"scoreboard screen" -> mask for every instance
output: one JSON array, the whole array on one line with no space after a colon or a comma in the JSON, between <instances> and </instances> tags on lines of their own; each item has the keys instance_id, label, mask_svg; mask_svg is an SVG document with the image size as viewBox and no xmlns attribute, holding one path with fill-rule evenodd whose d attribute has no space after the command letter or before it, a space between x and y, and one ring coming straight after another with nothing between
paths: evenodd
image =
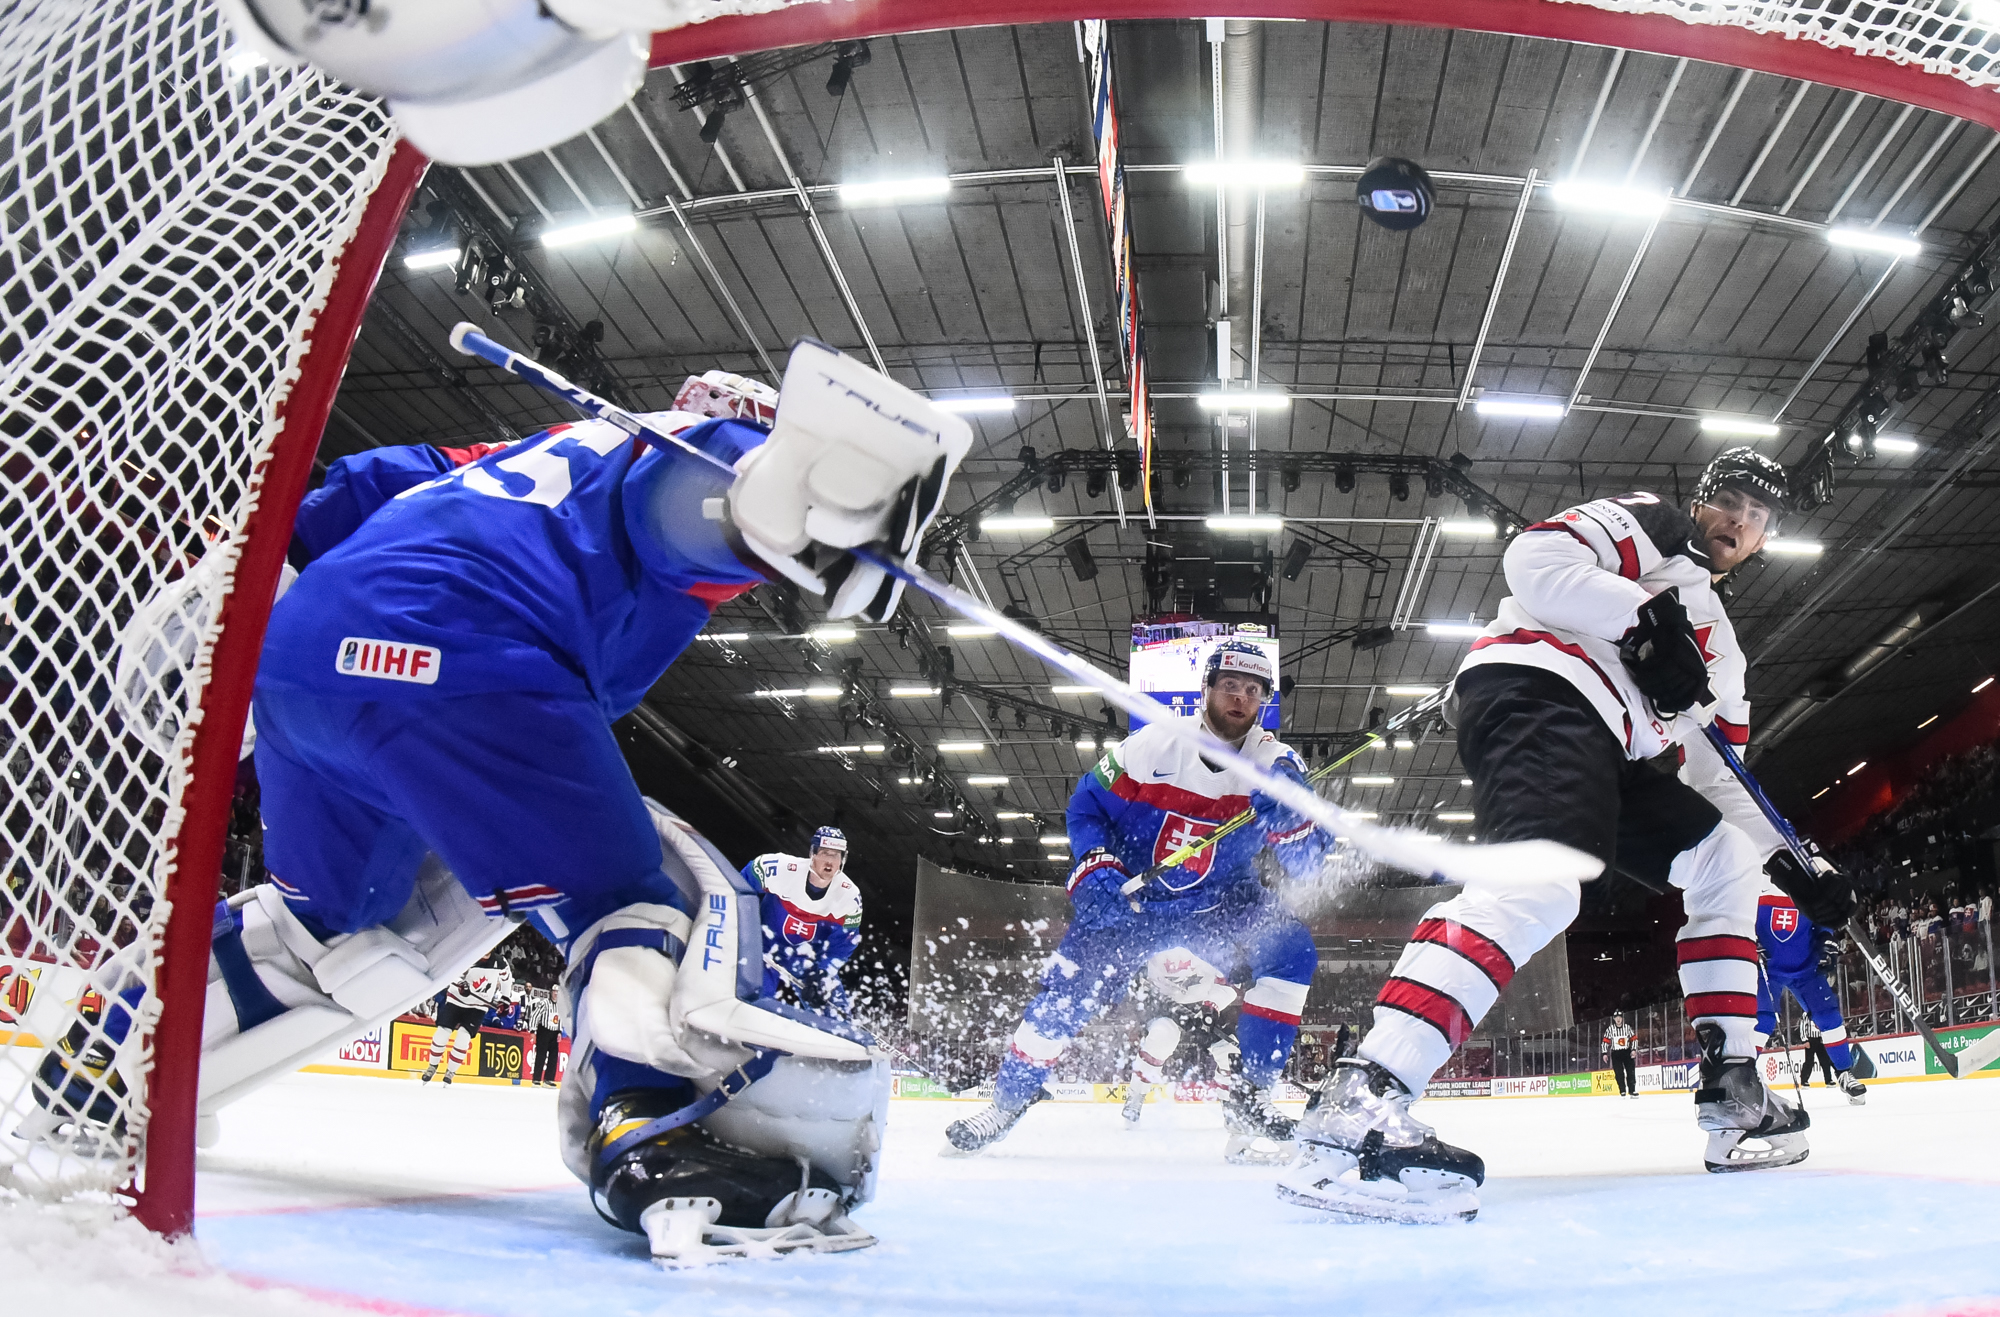
<instances>
[{"instance_id":1,"label":"scoreboard screen","mask_svg":"<svg viewBox=\"0 0 2000 1317\"><path fill-rule=\"evenodd\" d=\"M1202 679L1210 652L1226 640L1242 640L1256 645L1269 657L1276 671L1280 645L1270 626L1189 620L1132 624L1129 676L1131 684L1180 716L1196 716L1202 705ZM1275 689L1261 711L1260 725L1275 731L1279 725L1279 696Z\"/></svg>"}]
</instances>

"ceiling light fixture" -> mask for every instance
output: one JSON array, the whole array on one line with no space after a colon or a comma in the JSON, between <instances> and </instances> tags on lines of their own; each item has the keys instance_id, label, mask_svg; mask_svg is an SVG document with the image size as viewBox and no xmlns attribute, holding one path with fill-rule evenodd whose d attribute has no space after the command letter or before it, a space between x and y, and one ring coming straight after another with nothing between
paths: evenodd
<instances>
[{"instance_id":1,"label":"ceiling light fixture","mask_svg":"<svg viewBox=\"0 0 2000 1317\"><path fill-rule=\"evenodd\" d=\"M1446 622L1426 622L1424 626L1427 633L1432 639L1461 639L1476 638L1483 635L1487 624L1475 622L1458 623Z\"/></svg>"},{"instance_id":2,"label":"ceiling light fixture","mask_svg":"<svg viewBox=\"0 0 2000 1317\"><path fill-rule=\"evenodd\" d=\"M1217 515L1206 518L1205 524L1208 530L1215 532L1240 534L1279 533L1284 529L1284 518L1275 516L1229 515Z\"/></svg>"},{"instance_id":3,"label":"ceiling light fixture","mask_svg":"<svg viewBox=\"0 0 2000 1317\"><path fill-rule=\"evenodd\" d=\"M1995 677L1989 676L1983 680L1972 688L1972 693L1979 693L1994 683Z\"/></svg>"},{"instance_id":4,"label":"ceiling light fixture","mask_svg":"<svg viewBox=\"0 0 2000 1317\"><path fill-rule=\"evenodd\" d=\"M1781 427L1773 423L1760 421L1748 418L1717 415L1701 416L1699 423L1702 433L1719 435L1758 438L1777 437L1781 432Z\"/></svg>"},{"instance_id":5,"label":"ceiling light fixture","mask_svg":"<svg viewBox=\"0 0 2000 1317\"><path fill-rule=\"evenodd\" d=\"M1551 195L1558 204L1578 209L1601 211L1630 217L1650 218L1662 213L1670 199L1670 194L1659 191L1569 180L1552 185Z\"/></svg>"},{"instance_id":6,"label":"ceiling light fixture","mask_svg":"<svg viewBox=\"0 0 2000 1317\"><path fill-rule=\"evenodd\" d=\"M1008 784L1009 778L1005 775L972 775L965 778L969 786L984 787L1004 786Z\"/></svg>"},{"instance_id":7,"label":"ceiling light fixture","mask_svg":"<svg viewBox=\"0 0 2000 1317\"><path fill-rule=\"evenodd\" d=\"M926 177L842 183L837 187L843 204L860 205L910 200L923 200L940 198L951 190L952 182L947 176Z\"/></svg>"},{"instance_id":8,"label":"ceiling light fixture","mask_svg":"<svg viewBox=\"0 0 2000 1317\"><path fill-rule=\"evenodd\" d=\"M1203 393L1197 396L1197 403L1204 410L1215 411L1280 410L1289 407L1292 400L1289 395L1281 393L1253 391L1219 391Z\"/></svg>"},{"instance_id":9,"label":"ceiling light fixture","mask_svg":"<svg viewBox=\"0 0 2000 1317\"><path fill-rule=\"evenodd\" d=\"M1392 776L1356 776L1349 779L1353 785L1377 786L1392 785L1396 779Z\"/></svg>"},{"instance_id":10,"label":"ceiling light fixture","mask_svg":"<svg viewBox=\"0 0 2000 1317\"><path fill-rule=\"evenodd\" d=\"M1482 393L1475 403L1475 410L1479 415L1525 419L1561 420L1567 413L1567 404L1564 400L1550 397L1530 395L1499 395Z\"/></svg>"},{"instance_id":11,"label":"ceiling light fixture","mask_svg":"<svg viewBox=\"0 0 2000 1317\"><path fill-rule=\"evenodd\" d=\"M1006 395L970 396L932 399L933 404L945 411L960 414L987 414L1010 413L1016 409L1016 399Z\"/></svg>"},{"instance_id":12,"label":"ceiling light fixture","mask_svg":"<svg viewBox=\"0 0 2000 1317\"><path fill-rule=\"evenodd\" d=\"M933 817L939 819L952 819L955 815L955 811L951 810L938 810L933 812Z\"/></svg>"},{"instance_id":13,"label":"ceiling light fixture","mask_svg":"<svg viewBox=\"0 0 2000 1317\"><path fill-rule=\"evenodd\" d=\"M1814 794L1811 799L1817 800L1830 792L1831 787L1827 787Z\"/></svg>"},{"instance_id":14,"label":"ceiling light fixture","mask_svg":"<svg viewBox=\"0 0 2000 1317\"><path fill-rule=\"evenodd\" d=\"M892 686L888 693L894 698L921 698L939 695L939 688L924 686Z\"/></svg>"},{"instance_id":15,"label":"ceiling light fixture","mask_svg":"<svg viewBox=\"0 0 2000 1317\"><path fill-rule=\"evenodd\" d=\"M996 814L996 818L1003 821L1029 819L1035 817L1032 813L1021 811L1001 811Z\"/></svg>"},{"instance_id":16,"label":"ceiling light fixture","mask_svg":"<svg viewBox=\"0 0 2000 1317\"><path fill-rule=\"evenodd\" d=\"M1051 694L1062 695L1085 695L1093 693L1095 688L1089 686L1075 685L1052 685L1049 689Z\"/></svg>"},{"instance_id":17,"label":"ceiling light fixture","mask_svg":"<svg viewBox=\"0 0 2000 1317\"><path fill-rule=\"evenodd\" d=\"M1913 240L1867 230L1846 228L1834 228L1827 231L1827 241L1836 246L1888 255L1897 259L1908 259L1920 255L1924 249L1921 244Z\"/></svg>"},{"instance_id":18,"label":"ceiling light fixture","mask_svg":"<svg viewBox=\"0 0 2000 1317\"><path fill-rule=\"evenodd\" d=\"M1862 771L1867 765L1867 761L1860 761L1846 772L1846 776L1850 777Z\"/></svg>"},{"instance_id":19,"label":"ceiling light fixture","mask_svg":"<svg viewBox=\"0 0 2000 1317\"><path fill-rule=\"evenodd\" d=\"M1449 519L1439 522L1439 529L1443 534L1468 537L1493 538L1498 533L1492 521L1481 519Z\"/></svg>"},{"instance_id":20,"label":"ceiling light fixture","mask_svg":"<svg viewBox=\"0 0 2000 1317\"><path fill-rule=\"evenodd\" d=\"M941 753L971 753L982 752L985 747L982 741L964 741L960 742L939 742L935 748Z\"/></svg>"},{"instance_id":21,"label":"ceiling light fixture","mask_svg":"<svg viewBox=\"0 0 2000 1317\"><path fill-rule=\"evenodd\" d=\"M549 230L542 235L541 242L545 248L562 248L630 234L636 231L638 224L634 215L624 214L596 219Z\"/></svg>"},{"instance_id":22,"label":"ceiling light fixture","mask_svg":"<svg viewBox=\"0 0 2000 1317\"><path fill-rule=\"evenodd\" d=\"M1347 817L1362 820L1373 820L1379 817L1378 813L1374 811L1361 811L1357 812L1350 812ZM1337 840L1346 840L1343 838L1337 838Z\"/></svg>"},{"instance_id":23,"label":"ceiling light fixture","mask_svg":"<svg viewBox=\"0 0 2000 1317\"><path fill-rule=\"evenodd\" d=\"M1814 556L1824 552L1824 544L1815 541L1771 538L1764 543L1764 550L1771 553L1796 556Z\"/></svg>"},{"instance_id":24,"label":"ceiling light fixture","mask_svg":"<svg viewBox=\"0 0 2000 1317\"><path fill-rule=\"evenodd\" d=\"M404 268L411 270L424 270L454 266L460 261L461 251L457 246L410 253L404 257Z\"/></svg>"},{"instance_id":25,"label":"ceiling light fixture","mask_svg":"<svg viewBox=\"0 0 2000 1317\"><path fill-rule=\"evenodd\" d=\"M1922 730L1938 720L1941 715L1933 714L1922 722L1917 725L1917 730Z\"/></svg>"},{"instance_id":26,"label":"ceiling light fixture","mask_svg":"<svg viewBox=\"0 0 2000 1317\"><path fill-rule=\"evenodd\" d=\"M700 638L705 640L719 643L748 641L751 637L751 633L732 633L704 633Z\"/></svg>"},{"instance_id":27,"label":"ceiling light fixture","mask_svg":"<svg viewBox=\"0 0 2000 1317\"><path fill-rule=\"evenodd\" d=\"M813 640L823 644L832 644L853 642L857 637L857 630L852 627L832 625L823 625L808 631L808 636Z\"/></svg>"},{"instance_id":28,"label":"ceiling light fixture","mask_svg":"<svg viewBox=\"0 0 2000 1317\"><path fill-rule=\"evenodd\" d=\"M1070 843L1066 835L1051 835L1039 837L1039 843L1045 846L1066 846Z\"/></svg>"},{"instance_id":29,"label":"ceiling light fixture","mask_svg":"<svg viewBox=\"0 0 2000 1317\"><path fill-rule=\"evenodd\" d=\"M1406 738L1400 738L1393 741L1394 748L1398 750L1403 750L1414 749L1415 745L1414 741Z\"/></svg>"},{"instance_id":30,"label":"ceiling light fixture","mask_svg":"<svg viewBox=\"0 0 2000 1317\"><path fill-rule=\"evenodd\" d=\"M1211 160L1191 163L1183 166L1183 179L1191 185L1211 187L1219 185L1249 187L1298 186L1306 180L1305 166L1296 162L1268 160L1245 160L1217 161Z\"/></svg>"},{"instance_id":31,"label":"ceiling light fixture","mask_svg":"<svg viewBox=\"0 0 2000 1317\"><path fill-rule=\"evenodd\" d=\"M1055 522L1051 517L1028 515L1003 515L982 518L980 525L982 533L1005 532L1047 532L1054 530Z\"/></svg>"},{"instance_id":32,"label":"ceiling light fixture","mask_svg":"<svg viewBox=\"0 0 2000 1317\"><path fill-rule=\"evenodd\" d=\"M1875 442L1875 447L1878 453L1912 454L1921 450L1918 441L1897 437L1878 437Z\"/></svg>"},{"instance_id":33,"label":"ceiling light fixture","mask_svg":"<svg viewBox=\"0 0 2000 1317\"><path fill-rule=\"evenodd\" d=\"M1472 812L1454 811L1438 812L1435 816L1439 821L1448 822L1471 822L1475 820L1475 816Z\"/></svg>"},{"instance_id":34,"label":"ceiling light fixture","mask_svg":"<svg viewBox=\"0 0 2000 1317\"><path fill-rule=\"evenodd\" d=\"M946 629L947 635L956 638L977 638L994 636L997 632L996 628L981 625L967 624L950 625Z\"/></svg>"},{"instance_id":35,"label":"ceiling light fixture","mask_svg":"<svg viewBox=\"0 0 2000 1317\"><path fill-rule=\"evenodd\" d=\"M1437 692L1437 687L1424 685L1391 685L1383 688L1386 694L1392 696L1410 696L1421 697L1433 695Z\"/></svg>"}]
</instances>

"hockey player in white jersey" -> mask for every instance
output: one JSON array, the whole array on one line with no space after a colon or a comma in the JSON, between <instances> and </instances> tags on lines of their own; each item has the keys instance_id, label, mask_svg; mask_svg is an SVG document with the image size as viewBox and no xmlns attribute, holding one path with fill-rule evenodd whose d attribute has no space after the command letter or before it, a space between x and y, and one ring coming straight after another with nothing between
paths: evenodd
<instances>
[{"instance_id":1,"label":"hockey player in white jersey","mask_svg":"<svg viewBox=\"0 0 2000 1317\"><path fill-rule=\"evenodd\" d=\"M842 830L829 826L816 830L807 857L771 853L760 856L742 869L742 876L760 889L764 946L765 996L779 996L781 988L789 989L801 1005L849 1019L853 1007L838 976L858 947L862 917L861 891L844 872L849 843Z\"/></svg>"},{"instance_id":2,"label":"hockey player in white jersey","mask_svg":"<svg viewBox=\"0 0 2000 1317\"><path fill-rule=\"evenodd\" d=\"M496 953L490 952L446 989L438 1008L434 1032L421 1081L428 1084L437 1075L441 1064L446 1062L442 1082L447 1086L468 1060L470 1047L476 1042L488 1012L504 1007L513 997L514 985L510 968L499 961Z\"/></svg>"},{"instance_id":3,"label":"hockey player in white jersey","mask_svg":"<svg viewBox=\"0 0 2000 1317\"><path fill-rule=\"evenodd\" d=\"M1594 855L1647 883L1680 888L1687 916L1676 945L1682 985L1702 1055L1696 1105L1711 1171L1785 1166L1805 1158L1807 1117L1769 1092L1756 1076L1757 894L1766 872L1814 918L1838 926L1855 906L1851 885L1828 866L1802 871L1700 731L1712 719L1739 745L1749 732L1744 659L1715 585L1764 546L1789 498L1785 469L1747 447L1725 451L1704 472L1687 513L1645 491L1583 504L1528 528L1509 545L1503 562L1510 594L1461 667L1455 683L1459 754L1472 781L1481 840L1553 839ZM1376 1000L1375 1025L1353 1058L1339 1062L1299 1124L1302 1158L1280 1178L1280 1197L1351 1219L1432 1221L1475 1216L1484 1166L1476 1155L1443 1143L1409 1108L1524 963L1576 917L1581 889L1568 879L1501 894L1469 890L1427 912Z\"/></svg>"},{"instance_id":4,"label":"hockey player in white jersey","mask_svg":"<svg viewBox=\"0 0 2000 1317\"><path fill-rule=\"evenodd\" d=\"M1217 1079L1226 1085L1242 1083L1241 1050L1236 1040L1238 989L1223 972L1185 948L1175 947L1154 954L1144 966L1142 992L1158 1012L1147 1021L1133 1059L1126 1100L1121 1113L1126 1130L1137 1131L1150 1093L1168 1080L1168 1069L1177 1057L1184 1057L1182 1074L1197 1064L1204 1051L1211 1058ZM1228 1130L1223 1159L1233 1164L1281 1164L1291 1159L1297 1145L1268 1131L1234 1124Z\"/></svg>"}]
</instances>

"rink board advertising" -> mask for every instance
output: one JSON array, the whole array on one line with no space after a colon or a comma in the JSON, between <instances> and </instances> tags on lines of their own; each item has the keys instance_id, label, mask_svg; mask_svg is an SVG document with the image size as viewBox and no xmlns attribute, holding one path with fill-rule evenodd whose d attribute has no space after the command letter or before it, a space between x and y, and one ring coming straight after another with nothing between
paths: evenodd
<instances>
[{"instance_id":1,"label":"rink board advertising","mask_svg":"<svg viewBox=\"0 0 2000 1317\"><path fill-rule=\"evenodd\" d=\"M1258 624L1210 622L1190 618L1172 621L1133 623L1128 677L1133 686L1185 718L1195 716L1201 708L1203 675L1210 653L1225 640L1241 640L1254 644L1266 654L1276 672L1279 658L1279 642L1272 627ZM1276 731L1280 723L1279 694L1274 689L1260 712L1260 726Z\"/></svg>"}]
</instances>

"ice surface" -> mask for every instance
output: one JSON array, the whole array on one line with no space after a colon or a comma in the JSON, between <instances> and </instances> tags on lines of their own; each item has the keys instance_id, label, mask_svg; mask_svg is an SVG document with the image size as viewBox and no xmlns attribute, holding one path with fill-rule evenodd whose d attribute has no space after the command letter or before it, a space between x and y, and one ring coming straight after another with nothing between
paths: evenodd
<instances>
[{"instance_id":1,"label":"ice surface","mask_svg":"<svg viewBox=\"0 0 2000 1317\"><path fill-rule=\"evenodd\" d=\"M1124 1132L1115 1105L1042 1104L985 1157L940 1159L943 1126L971 1103L893 1102L881 1195L857 1217L883 1241L865 1252L665 1273L650 1264L642 1241L601 1223L555 1154L552 1091L298 1074L227 1111L222 1142L201 1159L199 1239L206 1258L228 1275L198 1274L192 1257L122 1235L84 1247L54 1247L55 1231L0 1215L0 1299L63 1293L62 1312L318 1312L343 1301L350 1310L492 1314L996 1314L1535 1313L1561 1305L1621 1314L1717 1300L1771 1314L2000 1313L2000 1082L1876 1084L1862 1109L1813 1088L1813 1158L1798 1168L1723 1176L1705 1174L1689 1096L1436 1100L1418 1107L1447 1137L1484 1155L1491 1173L1477 1223L1439 1228L1340 1225L1274 1199L1271 1170L1225 1166L1216 1108L1149 1104L1141 1131ZM0 1301L0 1312L46 1312L50 1305ZM310 1299L267 1287L304 1286Z\"/></svg>"}]
</instances>

